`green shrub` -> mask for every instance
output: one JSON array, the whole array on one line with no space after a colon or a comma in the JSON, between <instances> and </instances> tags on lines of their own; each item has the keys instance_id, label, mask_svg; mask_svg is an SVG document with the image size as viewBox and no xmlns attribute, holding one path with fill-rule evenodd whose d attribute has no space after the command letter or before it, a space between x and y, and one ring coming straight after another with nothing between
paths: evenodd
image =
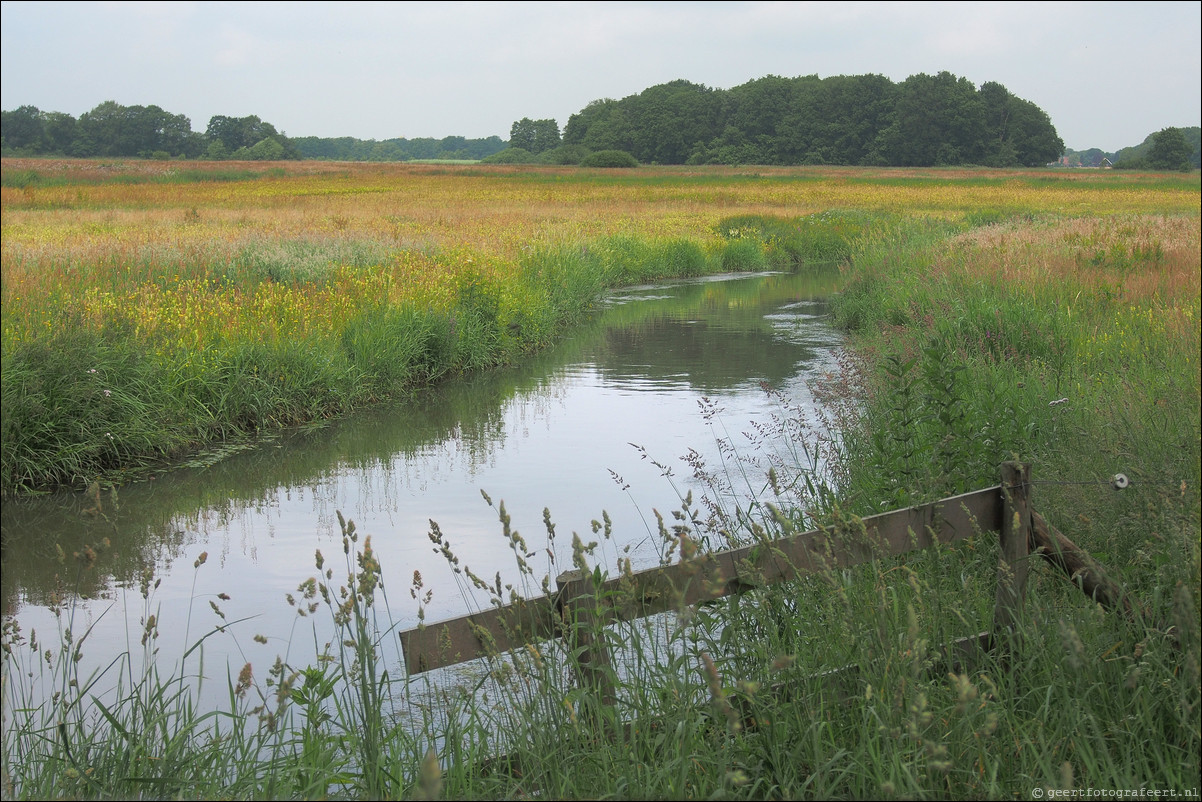
<instances>
[{"instance_id":1,"label":"green shrub","mask_svg":"<svg viewBox=\"0 0 1202 802\"><path fill-rule=\"evenodd\" d=\"M627 168L640 166L638 162L631 154L624 151L616 150L605 150L593 152L580 161L580 167L601 168Z\"/></svg>"},{"instance_id":2,"label":"green shrub","mask_svg":"<svg viewBox=\"0 0 1202 802\"><path fill-rule=\"evenodd\" d=\"M536 162L536 157L528 150L521 148L510 147L479 160L483 164L528 164Z\"/></svg>"},{"instance_id":3,"label":"green shrub","mask_svg":"<svg viewBox=\"0 0 1202 802\"><path fill-rule=\"evenodd\" d=\"M783 266L798 266L807 262L845 260L851 256L854 243L878 220L865 214L852 211L829 211L798 218L779 218L756 215L745 215L725 218L715 227L720 236L732 242L740 240L759 242L769 262Z\"/></svg>"},{"instance_id":4,"label":"green shrub","mask_svg":"<svg viewBox=\"0 0 1202 802\"><path fill-rule=\"evenodd\" d=\"M725 241L721 254L722 269L727 272L749 272L765 270L768 266L762 242L755 239L740 239Z\"/></svg>"},{"instance_id":5,"label":"green shrub","mask_svg":"<svg viewBox=\"0 0 1202 802\"><path fill-rule=\"evenodd\" d=\"M537 159L538 163L554 165L579 165L591 152L588 148L582 145L562 145L553 149L538 154Z\"/></svg>"}]
</instances>

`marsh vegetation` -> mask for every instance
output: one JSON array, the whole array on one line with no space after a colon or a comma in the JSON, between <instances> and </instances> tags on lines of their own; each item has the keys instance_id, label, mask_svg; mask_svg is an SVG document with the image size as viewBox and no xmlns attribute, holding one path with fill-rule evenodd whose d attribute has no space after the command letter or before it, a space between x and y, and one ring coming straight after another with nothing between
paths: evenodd
<instances>
[{"instance_id":1,"label":"marsh vegetation","mask_svg":"<svg viewBox=\"0 0 1202 802\"><path fill-rule=\"evenodd\" d=\"M370 536L339 515L341 556L320 553L287 602L336 631L314 662L205 666L205 646L239 634L238 621L160 622L152 577L143 583L142 635L100 677L80 673L77 655L94 646L68 616L104 542L55 553L63 581L58 632L23 632L10 617L4 628L4 784L6 797L557 798L1027 797L1035 788L1199 788L1200 654L1199 183L1197 174L780 168L667 168L596 172L549 168L289 164L212 181L163 179L175 164L6 161L3 210L3 487L7 497L62 485L98 492L204 448L406 397L415 388L525 360L588 318L604 289L658 278L730 271L797 270L834 258L844 266L831 317L851 338L840 367L815 380L823 425L806 427L783 397L779 422L796 455L748 481L736 461L695 466L710 491L674 498L655 531L671 560L693 545L753 541L996 484L999 463L1016 457L1033 465L1035 508L1110 568L1146 612L1130 619L1105 612L1059 578L1033 568L1017 649L966 674L930 673L939 644L989 628L997 563L996 539L987 536L755 592L663 620L652 633L633 627L610 633L631 655L611 706L573 680L573 656L545 644L480 665L466 683L430 684L404 675L392 610L449 590L380 560ZM494 596L541 592L546 579L527 555L567 532L516 533L499 502L496 527L521 579ZM604 575L622 570L605 517L572 548L573 563ZM146 660L165 626L194 632L183 653ZM757 518L717 501L731 481L754 487ZM852 687L834 696L813 676L849 664L858 668ZM223 687L226 704L214 711L195 704L202 681ZM488 585L494 570L447 548ZM48 703L32 702L32 685L54 688ZM1121 471L1132 481L1118 494L1108 480ZM802 456L823 449L822 473Z\"/></svg>"}]
</instances>

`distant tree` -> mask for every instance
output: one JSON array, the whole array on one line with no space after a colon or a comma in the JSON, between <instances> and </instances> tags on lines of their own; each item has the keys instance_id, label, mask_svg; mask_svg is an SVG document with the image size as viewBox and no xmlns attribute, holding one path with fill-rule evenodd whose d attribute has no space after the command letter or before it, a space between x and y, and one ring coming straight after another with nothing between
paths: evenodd
<instances>
[{"instance_id":1,"label":"distant tree","mask_svg":"<svg viewBox=\"0 0 1202 802\"><path fill-rule=\"evenodd\" d=\"M565 145L582 145L592 151L611 149L629 149L631 145L632 126L622 102L611 99L603 99L590 102L584 109L570 117L564 130L563 141Z\"/></svg>"},{"instance_id":2,"label":"distant tree","mask_svg":"<svg viewBox=\"0 0 1202 802\"><path fill-rule=\"evenodd\" d=\"M510 148L520 148L532 154L538 154L559 146L561 142L560 131L557 123L554 119L534 120L523 118L513 123L510 134L509 144Z\"/></svg>"},{"instance_id":3,"label":"distant tree","mask_svg":"<svg viewBox=\"0 0 1202 802\"><path fill-rule=\"evenodd\" d=\"M231 154L230 159L237 160L278 161L287 158L285 147L273 137L266 137L248 148L243 147Z\"/></svg>"},{"instance_id":4,"label":"distant tree","mask_svg":"<svg viewBox=\"0 0 1202 802\"><path fill-rule=\"evenodd\" d=\"M1168 127L1152 135L1151 140L1151 145L1146 158L1147 165L1152 169L1189 171L1193 166L1191 160L1193 150L1181 129L1173 127Z\"/></svg>"},{"instance_id":5,"label":"distant tree","mask_svg":"<svg viewBox=\"0 0 1202 802\"><path fill-rule=\"evenodd\" d=\"M984 106L972 82L941 71L937 76L922 74L912 76L898 86L897 96L888 126L880 132L874 146L888 164L899 166L925 166L982 163L984 155L983 139L985 134Z\"/></svg>"},{"instance_id":6,"label":"distant tree","mask_svg":"<svg viewBox=\"0 0 1202 802\"><path fill-rule=\"evenodd\" d=\"M779 136L778 152L780 163L824 163L858 165L868 161L878 132L886 126L893 105L896 88L891 80L881 75L861 75L857 76L836 76L821 80L813 76L797 80L795 95Z\"/></svg>"},{"instance_id":7,"label":"distant tree","mask_svg":"<svg viewBox=\"0 0 1202 802\"><path fill-rule=\"evenodd\" d=\"M3 138L3 144L6 149L27 149L36 152L42 148L44 136L44 124L43 115L36 106L26 105L13 110L0 113L0 134Z\"/></svg>"},{"instance_id":8,"label":"distant tree","mask_svg":"<svg viewBox=\"0 0 1202 802\"><path fill-rule=\"evenodd\" d=\"M45 148L47 152L68 155L72 154L78 132L77 120L71 115L59 112L43 113Z\"/></svg>"},{"instance_id":9,"label":"distant tree","mask_svg":"<svg viewBox=\"0 0 1202 802\"><path fill-rule=\"evenodd\" d=\"M732 88L716 95L717 116L710 127L717 135L705 141L703 146L693 148L687 160L694 163L759 164L778 163L782 158L781 151L796 121L788 119L796 114L797 98L807 82L820 80L815 76L791 78L770 75Z\"/></svg>"},{"instance_id":10,"label":"distant tree","mask_svg":"<svg viewBox=\"0 0 1202 802\"><path fill-rule=\"evenodd\" d=\"M485 138L473 139L468 140L466 144L466 150L470 154L470 158L478 160L500 151L506 147L506 143L496 135Z\"/></svg>"},{"instance_id":11,"label":"distant tree","mask_svg":"<svg viewBox=\"0 0 1202 802\"><path fill-rule=\"evenodd\" d=\"M651 87L622 101L625 106L625 117L629 124L629 148L610 148L628 151L636 160L647 163L672 164L684 164L697 147L713 139L723 129L719 126L721 96L708 87L682 80L675 81Z\"/></svg>"},{"instance_id":12,"label":"distant tree","mask_svg":"<svg viewBox=\"0 0 1202 802\"><path fill-rule=\"evenodd\" d=\"M230 153L223 143L220 139L215 139L209 143L203 154L203 158L207 160L224 160L230 158Z\"/></svg>"},{"instance_id":13,"label":"distant tree","mask_svg":"<svg viewBox=\"0 0 1202 802\"><path fill-rule=\"evenodd\" d=\"M204 142L193 134L189 120L186 116L172 114L157 106L124 106L114 101L105 101L80 117L76 124L72 150L82 156L147 156L156 151L166 152L174 156L199 155Z\"/></svg>"},{"instance_id":14,"label":"distant tree","mask_svg":"<svg viewBox=\"0 0 1202 802\"><path fill-rule=\"evenodd\" d=\"M945 72L912 76L900 85L881 75L785 78L772 75L723 91L680 80L656 86L619 100L605 99L592 102L569 118L563 134L564 145L581 145L592 151L624 150L643 163L932 165L945 164L1043 165L1058 159L1064 146L1046 114L1032 104L1013 96L999 84L988 84L980 91L968 80Z\"/></svg>"},{"instance_id":15,"label":"distant tree","mask_svg":"<svg viewBox=\"0 0 1202 802\"><path fill-rule=\"evenodd\" d=\"M124 107L114 101L105 101L81 115L78 121L79 136L87 142L85 156L111 156L134 155L126 152L127 143L123 129L125 114Z\"/></svg>"},{"instance_id":16,"label":"distant tree","mask_svg":"<svg viewBox=\"0 0 1202 802\"><path fill-rule=\"evenodd\" d=\"M373 143L366 160L376 162L405 161L409 158L399 143L393 140Z\"/></svg>"},{"instance_id":17,"label":"distant tree","mask_svg":"<svg viewBox=\"0 0 1202 802\"><path fill-rule=\"evenodd\" d=\"M982 163L993 167L1042 166L1058 160L1064 152L1064 145L1046 113L1033 104L1014 96L1002 85L994 82L985 82L979 92L984 118L984 133Z\"/></svg>"},{"instance_id":18,"label":"distant tree","mask_svg":"<svg viewBox=\"0 0 1202 802\"><path fill-rule=\"evenodd\" d=\"M271 124L253 115L240 118L234 118L222 115L211 117L204 137L209 144L219 139L228 153L235 154L244 148L248 151L266 139L271 139L283 148L282 159L297 159L302 158L300 151L287 136L280 132Z\"/></svg>"}]
</instances>

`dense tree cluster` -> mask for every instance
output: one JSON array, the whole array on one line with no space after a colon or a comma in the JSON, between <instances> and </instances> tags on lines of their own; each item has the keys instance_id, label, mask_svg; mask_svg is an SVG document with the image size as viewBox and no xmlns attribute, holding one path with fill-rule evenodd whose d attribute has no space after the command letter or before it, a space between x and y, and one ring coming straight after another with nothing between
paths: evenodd
<instances>
[{"instance_id":1,"label":"dense tree cluster","mask_svg":"<svg viewBox=\"0 0 1202 802\"><path fill-rule=\"evenodd\" d=\"M1067 150L1045 111L991 81L976 87L966 79L944 72L914 75L899 83L880 75L787 78L770 75L724 91L678 79L618 100L600 98L570 117L562 131L555 120L523 118L512 123L508 141L496 136L480 139L460 137L373 140L311 137L290 138L258 117L212 116L204 133L192 132L189 119L152 106L123 106L109 100L77 118L28 106L1 113L0 148L5 154L89 157L195 158L244 160L311 159L354 161L465 160L493 163L581 164L593 154L604 153L605 163L817 165L922 166L973 164L994 167L1032 167L1056 162L1072 166L1187 169L1199 167L1199 128L1164 128L1140 145L1113 153Z\"/></svg>"},{"instance_id":2,"label":"dense tree cluster","mask_svg":"<svg viewBox=\"0 0 1202 802\"><path fill-rule=\"evenodd\" d=\"M1202 128L1196 126L1183 128L1172 127L1163 129L1150 135L1139 145L1120 150L1112 161L1115 167L1132 169L1177 170L1185 171L1199 168L1202 163Z\"/></svg>"},{"instance_id":3,"label":"dense tree cluster","mask_svg":"<svg viewBox=\"0 0 1202 802\"><path fill-rule=\"evenodd\" d=\"M15 110L0 112L0 145L5 153L83 157L195 158L253 160L298 159L302 156L290 139L272 125L255 116L237 118L213 116L204 134L192 131L189 117L169 113L157 106L123 106L113 101L106 101L76 119L61 112L43 112L33 106L22 106Z\"/></svg>"},{"instance_id":4,"label":"dense tree cluster","mask_svg":"<svg viewBox=\"0 0 1202 802\"><path fill-rule=\"evenodd\" d=\"M514 122L511 128L509 144L510 148L520 148L536 155L553 149L559 146L561 142L559 127L555 119L532 120L528 118Z\"/></svg>"},{"instance_id":5,"label":"dense tree cluster","mask_svg":"<svg viewBox=\"0 0 1202 802\"><path fill-rule=\"evenodd\" d=\"M369 161L376 162L422 160L480 160L505 148L505 142L497 136L478 139L468 139L461 136L448 136L441 139L429 138L393 138L385 140L362 140L351 137L326 138L312 137L297 137L293 141L304 158L337 161Z\"/></svg>"},{"instance_id":6,"label":"dense tree cluster","mask_svg":"<svg viewBox=\"0 0 1202 802\"><path fill-rule=\"evenodd\" d=\"M590 150L623 150L643 162L667 164L828 164L916 166L974 164L993 166L1039 166L1058 160L1065 148L1047 114L1030 102L1016 97L998 83L984 83L979 89L967 80L943 71L937 75L918 74L898 84L880 75L784 78L772 75L723 91L681 80L655 86L621 100L597 100L570 118L563 132L563 144L584 146Z\"/></svg>"}]
</instances>

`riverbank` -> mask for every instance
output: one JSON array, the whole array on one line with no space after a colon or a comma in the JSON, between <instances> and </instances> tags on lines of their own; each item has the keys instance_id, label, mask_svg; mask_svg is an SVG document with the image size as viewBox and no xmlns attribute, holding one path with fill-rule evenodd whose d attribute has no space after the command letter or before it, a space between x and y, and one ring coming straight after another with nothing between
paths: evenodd
<instances>
[{"instance_id":1,"label":"riverbank","mask_svg":"<svg viewBox=\"0 0 1202 802\"><path fill-rule=\"evenodd\" d=\"M584 225L578 210L559 215L530 186L565 183L561 172L517 175L407 168L310 174L308 168L184 173L183 179L147 174L137 162L99 172L93 162L68 163L49 173L33 160L5 166L4 204L3 456L0 460L0 489L6 496L64 486L117 485L201 450L229 446L257 434L340 415L454 376L511 363L561 338L608 288L675 276L799 267L804 261L836 256L859 229L838 217L799 217L786 232L774 218L741 215L737 220L695 218L670 208L639 222L640 210L660 203L655 185L628 201L598 177L574 177L568 193L609 223Z\"/></svg>"}]
</instances>

